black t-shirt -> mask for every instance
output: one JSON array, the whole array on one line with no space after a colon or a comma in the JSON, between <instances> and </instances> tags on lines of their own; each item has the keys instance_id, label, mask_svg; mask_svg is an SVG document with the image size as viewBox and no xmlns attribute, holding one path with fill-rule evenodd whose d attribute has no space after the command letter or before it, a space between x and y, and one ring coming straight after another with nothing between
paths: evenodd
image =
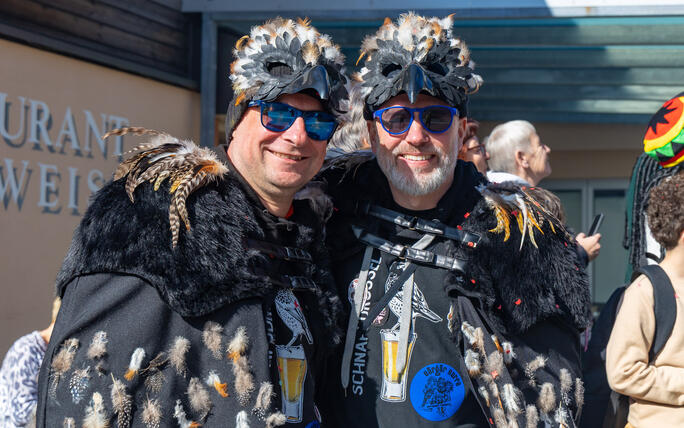
<instances>
[{"instance_id":1,"label":"black t-shirt","mask_svg":"<svg viewBox=\"0 0 684 428\"><path fill-rule=\"evenodd\" d=\"M401 373L397 373L394 363L399 345L400 316L402 309L402 288L365 331L358 328L351 358L349 385L345 394L339 380L339 360L335 377L337 384L327 388L339 394L329 406L332 418L324 418L325 425L369 427L476 427L488 425L471 389L469 378L456 343L452 341L449 326L451 303L444 289L447 270L419 264L413 275L413 308L408 338L406 369ZM369 311L381 298L406 267L406 261L375 249L372 254L360 318L365 321ZM474 204L472 197L473 185L461 187L454 185L436 209L419 212L403 209L390 201L384 201L384 207L412 216L430 220L435 219L455 225ZM333 268L347 311L352 309L354 292L359 292L358 278L363 256L363 247L357 247L357 251L334 262ZM372 233L396 244L413 245L424 233L406 229L389 222L367 218L361 221ZM442 255L446 254L446 241L438 236L426 249ZM340 232L334 229L330 233Z\"/></svg>"}]
</instances>

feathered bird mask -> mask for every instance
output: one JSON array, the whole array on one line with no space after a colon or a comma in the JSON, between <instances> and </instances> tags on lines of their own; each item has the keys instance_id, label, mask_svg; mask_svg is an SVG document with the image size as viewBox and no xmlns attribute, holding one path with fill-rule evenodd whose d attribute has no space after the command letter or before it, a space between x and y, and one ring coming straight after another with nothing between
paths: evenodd
<instances>
[{"instance_id":1,"label":"feathered bird mask","mask_svg":"<svg viewBox=\"0 0 684 428\"><path fill-rule=\"evenodd\" d=\"M464 42L452 34L453 19L451 15L441 19L423 17L410 13L400 15L396 24L387 18L376 34L367 36L362 43L361 52L357 64L365 58L364 65L354 78L362 83L366 109L366 119L372 118L371 114L389 99L403 92L407 94L411 103L415 103L418 93L423 92L446 101L450 105L459 109L461 117L466 116L468 94L477 90L482 83L482 78L474 73L469 51Z\"/></svg>"},{"instance_id":2,"label":"feathered bird mask","mask_svg":"<svg viewBox=\"0 0 684 428\"><path fill-rule=\"evenodd\" d=\"M230 78L233 83L234 97L228 108L226 120L226 139L230 141L232 131L246 110L248 102L254 100L273 101L283 94L292 94L307 90L315 91L326 109L339 116L347 110L347 79L344 74L344 58L338 46L332 43L330 36L321 34L304 19L292 20L279 17L251 29L250 35L246 35L237 41L234 51L236 59L230 66Z\"/></svg>"}]
</instances>

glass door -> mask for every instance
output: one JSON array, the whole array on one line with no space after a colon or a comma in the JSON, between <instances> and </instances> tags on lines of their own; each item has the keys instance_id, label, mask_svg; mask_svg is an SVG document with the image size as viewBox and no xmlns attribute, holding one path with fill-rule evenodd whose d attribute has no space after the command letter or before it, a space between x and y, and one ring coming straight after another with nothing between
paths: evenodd
<instances>
[{"instance_id":1,"label":"glass door","mask_svg":"<svg viewBox=\"0 0 684 428\"><path fill-rule=\"evenodd\" d=\"M607 180L547 180L541 183L541 186L557 194L561 200L567 217L567 225L571 228L575 235L580 232L587 232L595 216L599 213L603 213L605 217L599 232L602 236L600 255L587 267L592 291L592 300L598 309L603 305L615 288L623 284L627 263L627 251L622 246L624 233L625 211L625 195L629 182L625 179Z\"/></svg>"}]
</instances>

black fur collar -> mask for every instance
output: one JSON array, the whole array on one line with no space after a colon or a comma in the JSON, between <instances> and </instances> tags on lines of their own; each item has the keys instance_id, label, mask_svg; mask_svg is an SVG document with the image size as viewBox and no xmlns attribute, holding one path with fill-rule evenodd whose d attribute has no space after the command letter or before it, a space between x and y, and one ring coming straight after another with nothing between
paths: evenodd
<instances>
[{"instance_id":1,"label":"black fur collar","mask_svg":"<svg viewBox=\"0 0 684 428\"><path fill-rule=\"evenodd\" d=\"M74 277L91 273L117 273L138 276L157 289L162 299L182 316L197 316L206 314L237 300L263 296L274 291L275 286L251 273L249 267L254 258L266 256L255 251L248 252L244 246L245 238L270 240L264 222L263 207L249 200L241 184L229 173L217 182L201 188L187 198L191 230L181 230L178 246L172 249L168 215L170 197L167 184L155 192L150 184L141 185L135 192L135 203L131 203L125 192L123 179L109 183L98 192L74 235L72 243L57 279L58 294L62 295L64 288ZM295 241L291 244L310 251L316 256L326 258L316 246L319 239L322 220L311 213L308 201L295 201L295 216L300 222L279 221L286 227L297 231ZM330 280L320 269L315 280L328 283L320 284L324 289L330 287Z\"/></svg>"}]
</instances>

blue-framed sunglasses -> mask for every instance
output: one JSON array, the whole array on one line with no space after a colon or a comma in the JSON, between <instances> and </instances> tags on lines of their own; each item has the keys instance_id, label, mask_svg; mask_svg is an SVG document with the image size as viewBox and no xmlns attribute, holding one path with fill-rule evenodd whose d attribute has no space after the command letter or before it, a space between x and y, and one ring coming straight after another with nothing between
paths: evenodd
<instances>
[{"instance_id":1,"label":"blue-framed sunglasses","mask_svg":"<svg viewBox=\"0 0 684 428\"><path fill-rule=\"evenodd\" d=\"M259 106L261 111L261 123L268 130L276 132L282 132L290 128L297 118L302 117L304 122L307 135L314 140L329 140L337 127L337 122L335 118L332 114L322 111L302 111L287 104L276 102L268 102L260 100L255 100L248 103L249 107Z\"/></svg>"},{"instance_id":2,"label":"blue-framed sunglasses","mask_svg":"<svg viewBox=\"0 0 684 428\"><path fill-rule=\"evenodd\" d=\"M414 108L398 106L390 107L378 110L373 113L373 117L379 118L382 126L385 131L391 134L395 135L404 133L410 129L414 119L414 113L418 111L420 122L425 129L432 133L438 134L447 131L451 125L454 116L459 116L459 111L457 108L440 105L434 105L421 108Z\"/></svg>"}]
</instances>

